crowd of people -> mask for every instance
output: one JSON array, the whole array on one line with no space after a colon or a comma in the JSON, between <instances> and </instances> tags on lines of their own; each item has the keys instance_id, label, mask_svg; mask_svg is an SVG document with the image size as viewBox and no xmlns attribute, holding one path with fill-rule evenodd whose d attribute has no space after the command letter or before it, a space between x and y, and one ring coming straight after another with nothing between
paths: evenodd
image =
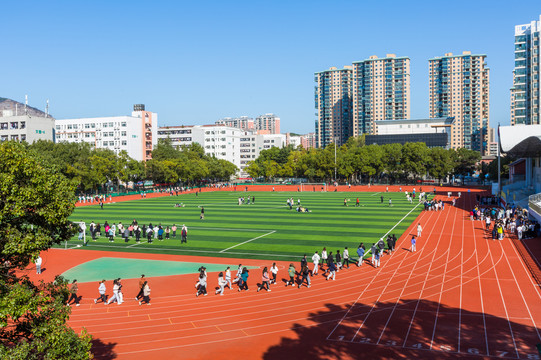
<instances>
[{"instance_id":1,"label":"crowd of people","mask_svg":"<svg viewBox=\"0 0 541 360\"><path fill-rule=\"evenodd\" d=\"M120 236L123 241L127 242L133 237L137 243L146 238L148 243L151 243L155 240L162 241L165 239L176 238L179 228L174 224L171 226L154 225L151 223L140 226L135 218L129 225L125 225L120 222L118 224L114 223L111 226L106 220L103 226L103 234L108 238L110 242L114 242L116 236ZM98 238L102 236L102 225L99 223L95 223L92 221L89 226L90 235L93 241L97 241ZM183 224L180 228L181 243L187 243L188 230L187 226ZM86 226L84 222L79 223L79 239L82 239L82 235L86 230Z\"/></svg>"},{"instance_id":2,"label":"crowd of people","mask_svg":"<svg viewBox=\"0 0 541 360\"><path fill-rule=\"evenodd\" d=\"M474 208L470 210L470 219L473 221L480 221L484 222L485 230L492 235L492 240L503 240L506 231L510 234L515 234L519 240L537 237L541 236L540 224L536 221L528 218L527 211L519 206L508 205L504 208L500 207L490 206L483 207L480 201ZM482 204L490 203L490 197L484 197Z\"/></svg>"}]
</instances>

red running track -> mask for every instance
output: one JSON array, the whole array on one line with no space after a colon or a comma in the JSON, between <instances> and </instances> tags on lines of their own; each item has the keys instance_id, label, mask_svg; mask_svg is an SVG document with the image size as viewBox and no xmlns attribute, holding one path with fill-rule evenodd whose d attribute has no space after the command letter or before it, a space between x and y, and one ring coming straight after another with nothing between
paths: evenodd
<instances>
[{"instance_id":1,"label":"red running track","mask_svg":"<svg viewBox=\"0 0 541 360\"><path fill-rule=\"evenodd\" d=\"M380 268L375 269L368 263L338 272L335 281L318 276L312 279L312 287L299 289L277 285L271 287L272 292L256 292L255 284L260 278L258 271L253 270L249 279L250 291L242 292L227 290L225 296L195 297L195 275L174 276L150 279L153 297L151 306L138 306L133 297L136 292L136 279L124 282L126 303L119 305L94 305L92 299L97 296L97 284L80 284L81 306L73 309L69 324L78 332L84 327L96 338L94 350L98 358L139 359L157 358L178 359L212 358L217 359L282 359L436 358L441 359L488 358L539 359L535 345L541 342L541 294L510 240L494 241L484 232L482 221L470 221L468 211L474 204L474 194L463 193L455 208L447 204L444 211L422 213L399 240L395 254L383 256ZM50 250L45 256L48 276L90 259L105 256L211 262L241 262L248 265L270 265L269 261L212 259L170 255L133 254L70 250ZM414 253L409 252L409 239L418 221L425 228ZM216 282L217 274L209 273L210 290ZM283 266L278 275L279 280L286 276L285 263L279 262Z\"/></svg>"}]
</instances>

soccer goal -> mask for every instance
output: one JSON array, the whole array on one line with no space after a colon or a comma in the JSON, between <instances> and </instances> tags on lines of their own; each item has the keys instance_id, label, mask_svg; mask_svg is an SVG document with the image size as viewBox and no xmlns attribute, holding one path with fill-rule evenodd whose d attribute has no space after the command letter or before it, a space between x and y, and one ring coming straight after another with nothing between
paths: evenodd
<instances>
[{"instance_id":1,"label":"soccer goal","mask_svg":"<svg viewBox=\"0 0 541 360\"><path fill-rule=\"evenodd\" d=\"M325 183L302 183L300 188L301 192L327 192L327 184Z\"/></svg>"}]
</instances>

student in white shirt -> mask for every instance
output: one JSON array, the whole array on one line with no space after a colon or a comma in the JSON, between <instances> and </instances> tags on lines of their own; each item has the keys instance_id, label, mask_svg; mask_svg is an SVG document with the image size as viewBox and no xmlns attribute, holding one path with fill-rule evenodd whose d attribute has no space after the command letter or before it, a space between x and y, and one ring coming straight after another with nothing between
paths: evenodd
<instances>
[{"instance_id":1,"label":"student in white shirt","mask_svg":"<svg viewBox=\"0 0 541 360\"><path fill-rule=\"evenodd\" d=\"M312 258L314 265L312 272L312 275L316 275L318 273L318 269L319 265L320 257L317 250L316 252L315 250L314 256L313 254Z\"/></svg>"},{"instance_id":2,"label":"student in white shirt","mask_svg":"<svg viewBox=\"0 0 541 360\"><path fill-rule=\"evenodd\" d=\"M275 262L274 262L270 269L272 275L272 279L270 281L271 284L276 284L277 274L278 272L278 268Z\"/></svg>"}]
</instances>

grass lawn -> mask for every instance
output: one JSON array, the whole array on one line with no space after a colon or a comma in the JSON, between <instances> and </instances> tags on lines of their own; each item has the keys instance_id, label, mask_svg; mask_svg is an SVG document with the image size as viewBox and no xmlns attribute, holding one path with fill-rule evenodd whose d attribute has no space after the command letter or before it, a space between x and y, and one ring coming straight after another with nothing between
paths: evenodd
<instances>
[{"instance_id":1,"label":"grass lawn","mask_svg":"<svg viewBox=\"0 0 541 360\"><path fill-rule=\"evenodd\" d=\"M276 192L209 192L196 195L190 194L107 204L102 211L97 205L76 208L71 218L74 221L86 221L88 249L101 250L182 254L205 256L234 257L287 260L296 260L305 253L310 256L316 250L320 251L324 247L333 252L348 246L351 256L356 258L356 249L361 241L367 247L389 232L399 237L423 209L415 200L413 204L407 203L404 193ZM114 242L109 242L104 235L103 225L107 219L109 224L116 223L130 224L134 218L140 225L149 224L166 226L177 225L177 238L160 241L156 240L151 244L146 243L146 238L138 245L132 237L127 244L117 235ZM91 221L102 224L102 237L95 241L91 241L88 228ZM309 209L311 213L299 213L286 206L287 197L293 197L296 203L300 197L302 206ZM238 196L255 196L255 204L238 206ZM188 243L180 245L180 229L183 223L188 227ZM199 220L200 205L205 207L205 220ZM66 245L72 247L83 243L75 238ZM357 196L360 201L361 207L354 207ZM175 208L174 203L183 203L185 207ZM393 207L389 207L388 198L392 198ZM349 199L348 206L344 206L344 198ZM379 199L383 194L384 202Z\"/></svg>"}]
</instances>

